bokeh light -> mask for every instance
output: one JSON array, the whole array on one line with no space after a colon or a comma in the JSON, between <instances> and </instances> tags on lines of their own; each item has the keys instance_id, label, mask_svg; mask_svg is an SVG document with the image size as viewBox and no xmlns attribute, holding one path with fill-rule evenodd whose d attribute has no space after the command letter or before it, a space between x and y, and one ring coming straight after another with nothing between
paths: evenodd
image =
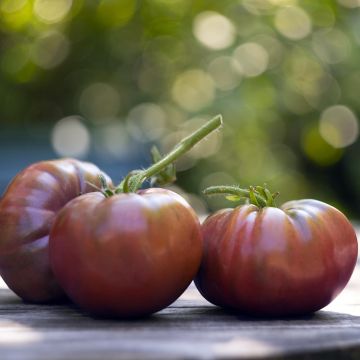
<instances>
[{"instance_id":1,"label":"bokeh light","mask_svg":"<svg viewBox=\"0 0 360 360\"><path fill-rule=\"evenodd\" d=\"M118 121L112 121L99 128L96 132L95 145L99 155L107 158L114 159L122 161L126 160L131 154L132 152L136 151L136 147L133 140L129 134L127 130L125 125Z\"/></svg>"},{"instance_id":2,"label":"bokeh light","mask_svg":"<svg viewBox=\"0 0 360 360\"><path fill-rule=\"evenodd\" d=\"M322 137L331 145L335 148L342 148L350 145L355 142L358 137L359 133L358 125L358 121L355 115L348 107L341 105L337 105L327 108L321 115L319 126L319 130Z\"/></svg>"},{"instance_id":3,"label":"bokeh light","mask_svg":"<svg viewBox=\"0 0 360 360\"><path fill-rule=\"evenodd\" d=\"M277 12L275 18L275 26L278 31L284 36L292 40L299 40L304 38L310 34L312 29L312 25L311 20L308 14L301 8L297 6L287 6L289 7L280 8Z\"/></svg>"},{"instance_id":4,"label":"bokeh light","mask_svg":"<svg viewBox=\"0 0 360 360\"><path fill-rule=\"evenodd\" d=\"M56 31L49 31L49 32L42 34L36 41L32 50L32 59L34 63L41 67L45 69L50 69L56 67L64 61L68 54L70 49L70 45L69 41L65 35L60 32Z\"/></svg>"},{"instance_id":5,"label":"bokeh light","mask_svg":"<svg viewBox=\"0 0 360 360\"><path fill-rule=\"evenodd\" d=\"M72 0L35 0L34 5L34 13L37 18L41 21L45 23L51 24L59 22L65 18L70 11L72 4Z\"/></svg>"},{"instance_id":6,"label":"bokeh light","mask_svg":"<svg viewBox=\"0 0 360 360\"><path fill-rule=\"evenodd\" d=\"M267 69L271 69L275 68L280 65L284 58L285 53L285 49L281 42L274 36L264 33L257 35L252 39L255 43L263 47L266 51L268 56L267 63Z\"/></svg>"},{"instance_id":7,"label":"bokeh light","mask_svg":"<svg viewBox=\"0 0 360 360\"><path fill-rule=\"evenodd\" d=\"M236 33L235 28L229 19L222 15L212 11L201 12L194 20L193 29L194 34L198 41L207 47L211 49L217 50L226 48L232 45L235 39Z\"/></svg>"},{"instance_id":8,"label":"bokeh light","mask_svg":"<svg viewBox=\"0 0 360 360\"><path fill-rule=\"evenodd\" d=\"M266 50L260 45L256 43L251 42L249 43L245 43L236 48L234 52L234 58L238 64L238 66L234 68L238 69L241 74L246 77L253 77L257 76L261 74L266 70L268 63L269 56Z\"/></svg>"},{"instance_id":9,"label":"bokeh light","mask_svg":"<svg viewBox=\"0 0 360 360\"><path fill-rule=\"evenodd\" d=\"M128 116L127 121L129 132L136 139L141 142L145 142L152 141L159 139L165 132L166 119L166 114L164 110L159 105L152 103L144 103L136 106L130 111Z\"/></svg>"},{"instance_id":10,"label":"bokeh light","mask_svg":"<svg viewBox=\"0 0 360 360\"><path fill-rule=\"evenodd\" d=\"M80 157L84 157L88 152L90 148L90 140L91 140L89 132L87 128L78 116L69 116L58 121L55 125L52 131L51 139L52 145L54 149L59 156Z\"/></svg>"},{"instance_id":11,"label":"bokeh light","mask_svg":"<svg viewBox=\"0 0 360 360\"><path fill-rule=\"evenodd\" d=\"M215 95L215 85L210 75L202 70L196 69L191 69L179 74L174 83L172 89L172 95L175 102L184 109L190 111L198 111L209 105L213 102Z\"/></svg>"}]
</instances>

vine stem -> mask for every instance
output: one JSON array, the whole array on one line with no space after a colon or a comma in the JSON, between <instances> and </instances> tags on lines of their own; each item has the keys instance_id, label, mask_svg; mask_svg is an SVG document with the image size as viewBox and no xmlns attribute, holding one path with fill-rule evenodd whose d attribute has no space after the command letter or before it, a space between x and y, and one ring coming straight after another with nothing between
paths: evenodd
<instances>
[{"instance_id":1,"label":"vine stem","mask_svg":"<svg viewBox=\"0 0 360 360\"><path fill-rule=\"evenodd\" d=\"M264 184L264 187L258 186L254 187L252 186L248 189L243 189L236 185L220 185L218 186L213 186L206 188L203 192L206 196L217 195L229 195L234 198L233 200L239 200L245 198L249 200L249 202L259 207L276 206L274 200L278 193L272 194L270 192Z\"/></svg>"},{"instance_id":2,"label":"vine stem","mask_svg":"<svg viewBox=\"0 0 360 360\"><path fill-rule=\"evenodd\" d=\"M191 134L180 141L170 152L157 162L146 169L140 171L133 175L130 175L127 182L128 188L123 190L126 192L134 192L139 189L144 181L149 178L158 173L167 166L172 163L180 157L187 152L195 145L203 139L212 132L222 126L223 122L221 115L217 115L197 130Z\"/></svg>"},{"instance_id":3,"label":"vine stem","mask_svg":"<svg viewBox=\"0 0 360 360\"><path fill-rule=\"evenodd\" d=\"M213 131L219 128L223 123L221 114L216 116L205 124L200 128L193 133L183 139L175 146L173 150L166 155L159 161L151 166L147 169L143 171L143 175L146 179L154 175L171 163L187 152L195 145Z\"/></svg>"}]
</instances>

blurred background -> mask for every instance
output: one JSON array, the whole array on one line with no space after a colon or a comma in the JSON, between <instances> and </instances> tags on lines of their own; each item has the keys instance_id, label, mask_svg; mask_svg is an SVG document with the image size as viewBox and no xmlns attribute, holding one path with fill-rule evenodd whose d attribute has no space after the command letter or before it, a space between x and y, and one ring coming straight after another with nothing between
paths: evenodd
<instances>
[{"instance_id":1,"label":"blurred background","mask_svg":"<svg viewBox=\"0 0 360 360\"><path fill-rule=\"evenodd\" d=\"M360 218L360 158L359 129L360 97L360 0L315 1L275 0L53 0L1 0L0 5L0 186L1 193L11 178L31 162L58 157L70 156L95 162L117 181L131 169L150 165L149 149L155 142L164 153L179 140L214 115L222 113L225 123L224 130L213 135L178 162L178 186L189 194L199 212L231 204L220 197L203 200L201 190L209 185L239 183L244 186L266 183L273 189L281 192L279 202L306 197L317 198L335 205L354 218Z\"/></svg>"}]
</instances>

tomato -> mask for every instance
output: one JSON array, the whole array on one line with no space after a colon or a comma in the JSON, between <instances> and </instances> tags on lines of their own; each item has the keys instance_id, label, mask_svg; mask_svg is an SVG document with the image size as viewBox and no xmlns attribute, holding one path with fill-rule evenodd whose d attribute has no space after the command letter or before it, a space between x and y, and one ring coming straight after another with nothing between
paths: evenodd
<instances>
[{"instance_id":1,"label":"tomato","mask_svg":"<svg viewBox=\"0 0 360 360\"><path fill-rule=\"evenodd\" d=\"M58 214L52 228L50 236L50 261L52 269L62 287L73 302L89 312L105 316L128 317L137 317L153 313L169 305L185 290L197 273L200 264L202 252L202 240L200 226L197 216L192 209L181 196L169 190L157 188L152 188L131 193L115 194L107 198L101 192L82 195L68 203Z\"/></svg>"},{"instance_id":2,"label":"tomato","mask_svg":"<svg viewBox=\"0 0 360 360\"><path fill-rule=\"evenodd\" d=\"M102 172L93 164L70 159L60 159L62 160L45 161L33 164L18 174L9 185L0 202L0 273L6 283L15 293L26 301L37 302L46 302L65 297L49 266L48 245L49 232L57 212L69 201L83 193L94 191L94 187L88 184L100 185L98 177Z\"/></svg>"},{"instance_id":3,"label":"tomato","mask_svg":"<svg viewBox=\"0 0 360 360\"><path fill-rule=\"evenodd\" d=\"M208 217L202 226L202 232L204 239L204 254L201 266L195 281L197 287L202 295L213 304L247 314L261 316L286 316L310 313L319 310L331 302L342 290L350 278L356 263L358 247L356 235L352 226L345 216L332 206L316 200L300 200L285 203L281 208L273 207L260 208L252 204L221 210Z\"/></svg>"}]
</instances>

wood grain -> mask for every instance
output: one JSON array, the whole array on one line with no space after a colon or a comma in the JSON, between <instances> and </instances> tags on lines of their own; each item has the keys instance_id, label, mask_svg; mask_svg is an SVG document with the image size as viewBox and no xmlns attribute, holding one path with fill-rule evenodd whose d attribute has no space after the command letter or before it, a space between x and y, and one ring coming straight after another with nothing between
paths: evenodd
<instances>
[{"instance_id":1,"label":"wood grain","mask_svg":"<svg viewBox=\"0 0 360 360\"><path fill-rule=\"evenodd\" d=\"M23 303L3 285L0 289L0 360L80 360L151 359L271 359L275 358L298 359L318 358L341 359L360 359L360 266L358 266L349 285L339 297L325 309L311 316L291 319L251 319L228 313L210 304L201 297L193 285L170 307L148 318L134 321L126 321L98 319L77 310L74 306L69 304L41 306Z\"/></svg>"}]
</instances>

